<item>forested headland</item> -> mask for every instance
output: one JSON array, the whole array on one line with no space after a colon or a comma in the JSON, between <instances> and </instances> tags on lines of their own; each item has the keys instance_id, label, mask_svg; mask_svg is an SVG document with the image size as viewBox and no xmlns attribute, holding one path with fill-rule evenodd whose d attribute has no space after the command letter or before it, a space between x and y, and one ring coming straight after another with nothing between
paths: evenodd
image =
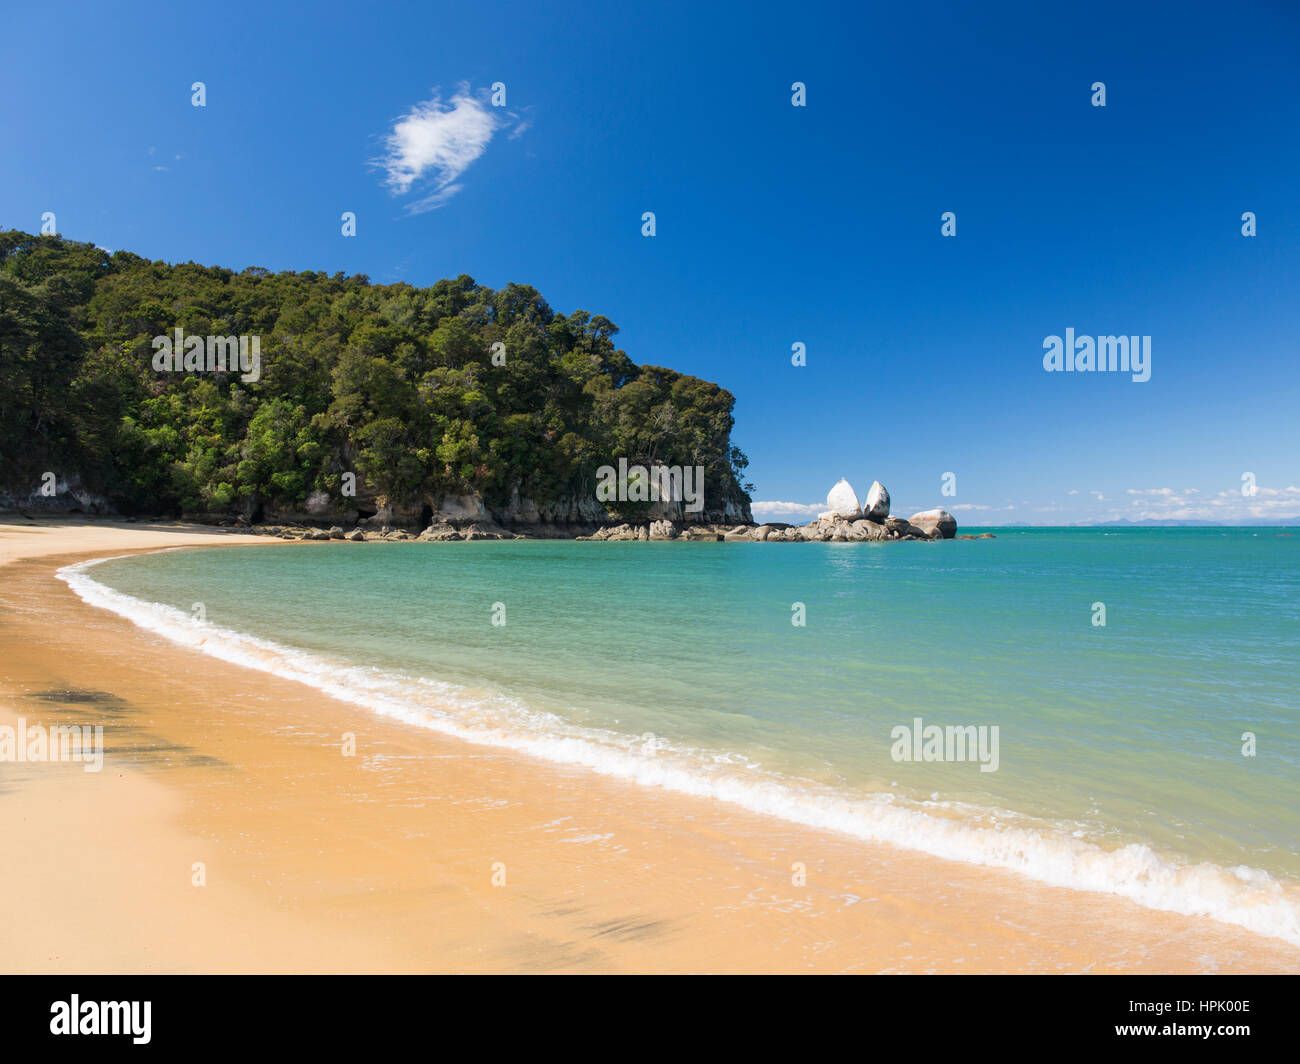
<instances>
[{"instance_id":1,"label":"forested headland","mask_svg":"<svg viewBox=\"0 0 1300 1064\"><path fill-rule=\"evenodd\" d=\"M449 497L475 496L497 512L521 498L558 511L593 496L597 468L623 457L634 463L704 467L705 519L749 512L744 454L731 443L734 396L714 383L653 365L636 365L613 341L619 329L605 317L584 311L557 314L532 286L512 283L494 291L465 275L421 288L404 283L372 284L366 276L170 264L61 238L0 230L0 490L12 503L39 497L43 479L71 480L121 514L224 515L257 522L281 514L427 513ZM156 339L181 331L185 337L257 337L261 371L251 383L232 365L228 370L158 371Z\"/></svg>"}]
</instances>

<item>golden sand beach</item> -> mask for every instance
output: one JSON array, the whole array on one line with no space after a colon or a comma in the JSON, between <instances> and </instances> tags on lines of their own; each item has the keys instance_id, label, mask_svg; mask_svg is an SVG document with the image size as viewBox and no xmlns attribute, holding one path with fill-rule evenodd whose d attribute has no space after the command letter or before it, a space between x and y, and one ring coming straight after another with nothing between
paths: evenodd
<instances>
[{"instance_id":1,"label":"golden sand beach","mask_svg":"<svg viewBox=\"0 0 1300 1064\"><path fill-rule=\"evenodd\" d=\"M297 683L244 669L176 645L84 603L53 573L78 559L169 547L263 546L280 541L186 526L13 520L0 524L0 725L102 724L106 750L102 772L67 763L0 763L0 911L0 970L8 972L1279 972L1300 970L1300 949L1210 920L1151 911L1116 897L1038 885L1009 872L977 868L792 825L713 801L665 793L457 740L359 710ZM355 734L356 756L343 756L346 733ZM316 549L313 543L281 543L281 549Z\"/></svg>"}]
</instances>

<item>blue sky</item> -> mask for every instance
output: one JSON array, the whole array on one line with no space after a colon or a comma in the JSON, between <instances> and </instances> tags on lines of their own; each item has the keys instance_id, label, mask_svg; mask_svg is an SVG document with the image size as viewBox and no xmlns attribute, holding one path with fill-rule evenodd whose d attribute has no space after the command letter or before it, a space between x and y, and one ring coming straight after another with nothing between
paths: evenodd
<instances>
[{"instance_id":1,"label":"blue sky","mask_svg":"<svg viewBox=\"0 0 1300 1064\"><path fill-rule=\"evenodd\" d=\"M171 261L354 273L424 285L465 272L488 285L533 283L557 310L585 309L613 319L629 357L717 380L737 396L735 442L749 454L756 501L804 506L756 508L758 517L815 512L840 476L864 493L879 478L902 513L944 504L965 524L1045 523L1167 516L1228 520L1300 514L1300 299L1300 7L1291 3L1199 4L335 4L45 4L6 14L1 67L0 226L36 231L48 210L65 236ZM1066 332L1152 336L1151 378L1044 371L1043 338ZM340 235L342 211L357 212L357 236ZM191 106L192 82L206 83L206 107ZM943 212L956 213L957 236L940 235ZM656 212L656 236L641 235L642 212ZM806 344L807 366L791 366L792 343ZM793 82L805 83L807 107L791 106ZM1256 213L1257 236L1241 235L1244 211ZM492 83L505 83L505 107L491 106ZM1106 84L1106 107L1091 105L1095 81ZM942 474L955 473L956 495L941 495ZM1256 494L1242 495L1243 474L1254 474Z\"/></svg>"}]
</instances>

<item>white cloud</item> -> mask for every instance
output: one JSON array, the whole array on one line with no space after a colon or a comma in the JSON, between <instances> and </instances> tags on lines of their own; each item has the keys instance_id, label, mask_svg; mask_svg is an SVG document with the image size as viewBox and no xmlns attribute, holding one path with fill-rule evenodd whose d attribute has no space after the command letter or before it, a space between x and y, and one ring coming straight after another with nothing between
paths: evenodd
<instances>
[{"instance_id":1,"label":"white cloud","mask_svg":"<svg viewBox=\"0 0 1300 1064\"><path fill-rule=\"evenodd\" d=\"M384 140L385 153L376 163L386 172L385 183L396 195L407 195L417 188L427 193L406 206L407 213L417 214L441 207L464 187L458 180L471 165L483 155L495 133L515 116L500 117L466 85L462 85L446 105L438 94L417 104L395 121ZM527 127L520 123L511 135L516 136Z\"/></svg>"},{"instance_id":2,"label":"white cloud","mask_svg":"<svg viewBox=\"0 0 1300 1064\"><path fill-rule=\"evenodd\" d=\"M407 213L418 214L441 207L465 187L459 182L440 189L429 195L411 203L406 206Z\"/></svg>"},{"instance_id":3,"label":"white cloud","mask_svg":"<svg viewBox=\"0 0 1300 1064\"><path fill-rule=\"evenodd\" d=\"M815 516L826 509L826 504L802 504L784 501L759 501L751 503L751 510L756 513L774 515Z\"/></svg>"},{"instance_id":4,"label":"white cloud","mask_svg":"<svg viewBox=\"0 0 1300 1064\"><path fill-rule=\"evenodd\" d=\"M1286 499L1293 499L1300 498L1300 488L1292 486L1280 489L1274 489L1262 487L1257 487L1256 496L1263 496L1267 498ZM1238 492L1225 492L1219 493L1220 497L1227 498L1236 496Z\"/></svg>"}]
</instances>

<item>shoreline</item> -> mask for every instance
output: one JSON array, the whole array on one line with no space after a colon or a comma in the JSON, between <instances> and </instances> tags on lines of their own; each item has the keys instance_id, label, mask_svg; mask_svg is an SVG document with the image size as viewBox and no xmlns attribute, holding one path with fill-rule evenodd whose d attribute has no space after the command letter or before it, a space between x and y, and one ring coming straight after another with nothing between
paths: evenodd
<instances>
[{"instance_id":1,"label":"shoreline","mask_svg":"<svg viewBox=\"0 0 1300 1064\"><path fill-rule=\"evenodd\" d=\"M16 852L40 857L0 872L1 900L34 918L0 933L0 952L9 971L1139 971L1150 972L1295 971L1300 949L1215 921L1150 910L1116 897L1036 884L1010 872L980 868L806 828L714 801L668 793L448 737L357 710L311 688L177 647L81 600L52 573L73 561L172 546L268 544L265 536L95 521L0 525L0 643L0 725L24 715L33 724L75 723L98 713L109 745L103 773L84 773L79 765L0 765L0 826ZM206 862L208 886L190 886L192 862ZM342 735L356 734L357 757L341 757ZM806 866L806 885L792 884L794 863ZM69 927L58 913L86 913Z\"/></svg>"}]
</instances>

